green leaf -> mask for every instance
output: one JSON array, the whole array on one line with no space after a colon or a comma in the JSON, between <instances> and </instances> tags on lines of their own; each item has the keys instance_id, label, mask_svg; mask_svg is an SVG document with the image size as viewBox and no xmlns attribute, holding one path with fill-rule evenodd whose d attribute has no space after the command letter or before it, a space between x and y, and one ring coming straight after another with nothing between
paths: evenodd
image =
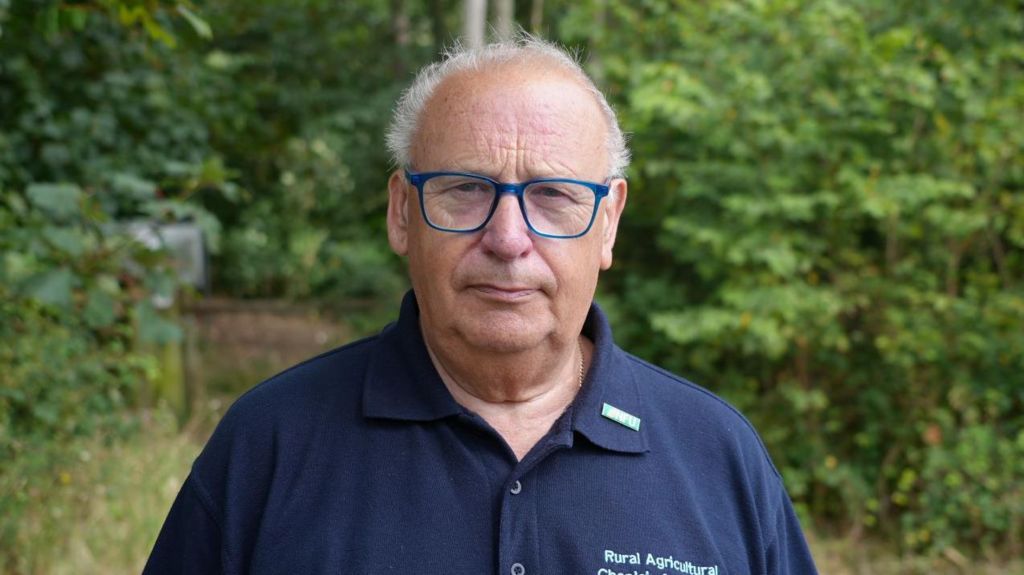
<instances>
[{"instance_id":1,"label":"green leaf","mask_svg":"<svg viewBox=\"0 0 1024 575\"><path fill-rule=\"evenodd\" d=\"M149 271L145 276L144 284L148 291L154 295L162 299L172 299L174 295L176 284L174 275L166 270L159 269Z\"/></svg>"},{"instance_id":2,"label":"green leaf","mask_svg":"<svg viewBox=\"0 0 1024 575\"><path fill-rule=\"evenodd\" d=\"M116 191L134 200L143 201L153 199L156 193L157 187L154 183L129 173L116 173L110 176L110 185Z\"/></svg>"},{"instance_id":3,"label":"green leaf","mask_svg":"<svg viewBox=\"0 0 1024 575\"><path fill-rule=\"evenodd\" d=\"M213 38L212 30L208 23L193 12L183 5L179 4L177 7L177 11L187 20L199 37L208 40Z\"/></svg>"},{"instance_id":4,"label":"green leaf","mask_svg":"<svg viewBox=\"0 0 1024 575\"><path fill-rule=\"evenodd\" d=\"M61 253L71 257L78 257L83 253L86 247L85 239L81 233L77 230L72 228L53 226L49 226L42 229L41 233L48 243Z\"/></svg>"},{"instance_id":5,"label":"green leaf","mask_svg":"<svg viewBox=\"0 0 1024 575\"><path fill-rule=\"evenodd\" d=\"M45 423L51 425L55 424L58 420L60 414L57 406L51 403L39 403L33 405L32 412L35 417Z\"/></svg>"},{"instance_id":6,"label":"green leaf","mask_svg":"<svg viewBox=\"0 0 1024 575\"><path fill-rule=\"evenodd\" d=\"M115 299L110 295L100 286L95 286L89 290L86 306L83 311L83 316L87 324L93 328L100 328L108 326L112 324L116 318L115 311Z\"/></svg>"},{"instance_id":7,"label":"green leaf","mask_svg":"<svg viewBox=\"0 0 1024 575\"><path fill-rule=\"evenodd\" d=\"M27 281L26 290L29 296L45 304L61 307L69 307L72 301L72 290L75 280L73 272L68 267L55 268L34 276Z\"/></svg>"},{"instance_id":8,"label":"green leaf","mask_svg":"<svg viewBox=\"0 0 1024 575\"><path fill-rule=\"evenodd\" d=\"M135 308L137 326L140 340L144 342L162 344L180 341L182 337L182 330L179 326L163 317L148 301L138 302Z\"/></svg>"},{"instance_id":9,"label":"green leaf","mask_svg":"<svg viewBox=\"0 0 1024 575\"><path fill-rule=\"evenodd\" d=\"M29 185L26 189L25 194L31 204L35 207L62 221L68 219L79 213L82 195L82 191L78 186L70 184L38 183Z\"/></svg>"},{"instance_id":10,"label":"green leaf","mask_svg":"<svg viewBox=\"0 0 1024 575\"><path fill-rule=\"evenodd\" d=\"M197 169L191 164L177 160L168 160L163 162L162 169L166 176L174 178L184 178L191 177Z\"/></svg>"},{"instance_id":11,"label":"green leaf","mask_svg":"<svg viewBox=\"0 0 1024 575\"><path fill-rule=\"evenodd\" d=\"M121 287L117 280L113 275L107 274L101 274L93 278L95 288L101 290L111 296L114 297L121 293Z\"/></svg>"}]
</instances>

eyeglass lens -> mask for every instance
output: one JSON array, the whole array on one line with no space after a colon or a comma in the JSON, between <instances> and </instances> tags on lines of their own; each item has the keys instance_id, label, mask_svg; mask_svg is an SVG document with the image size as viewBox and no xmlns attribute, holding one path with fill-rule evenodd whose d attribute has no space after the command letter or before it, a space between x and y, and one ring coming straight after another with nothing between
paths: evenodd
<instances>
[{"instance_id":1,"label":"eyeglass lens","mask_svg":"<svg viewBox=\"0 0 1024 575\"><path fill-rule=\"evenodd\" d=\"M428 220L435 226L452 231L472 230L483 225L496 199L496 189L494 183L470 176L445 175L433 177L423 184L423 206ZM595 194L589 187L569 182L537 182L524 189L523 200L527 222L538 233L556 236L572 236L582 233L590 223L594 210Z\"/></svg>"}]
</instances>

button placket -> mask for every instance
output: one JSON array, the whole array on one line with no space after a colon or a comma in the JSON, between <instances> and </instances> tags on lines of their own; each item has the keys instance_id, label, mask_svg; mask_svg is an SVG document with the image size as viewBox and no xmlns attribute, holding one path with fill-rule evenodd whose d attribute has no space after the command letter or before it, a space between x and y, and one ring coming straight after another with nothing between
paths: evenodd
<instances>
[{"instance_id":1,"label":"button placket","mask_svg":"<svg viewBox=\"0 0 1024 575\"><path fill-rule=\"evenodd\" d=\"M501 572L507 575L527 575L527 565L533 565L537 562L536 521L535 504L531 493L524 490L525 478L521 476L507 484L502 506L501 547L499 554L503 568Z\"/></svg>"},{"instance_id":2,"label":"button placket","mask_svg":"<svg viewBox=\"0 0 1024 575\"><path fill-rule=\"evenodd\" d=\"M519 477L510 483L506 483L505 493L502 498L499 534L499 571L508 575L526 575L528 565L534 572L540 567L540 546L538 536L538 497L543 490L539 489L538 477L536 468L555 451L568 447L567 443L556 441L560 438L549 437L542 449L525 458L513 471L512 477Z\"/></svg>"}]
</instances>

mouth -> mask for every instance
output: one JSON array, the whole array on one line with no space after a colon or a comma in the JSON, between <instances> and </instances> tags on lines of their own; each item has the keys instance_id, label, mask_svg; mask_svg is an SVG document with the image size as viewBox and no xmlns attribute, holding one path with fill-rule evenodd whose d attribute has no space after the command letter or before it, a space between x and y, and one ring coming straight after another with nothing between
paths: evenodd
<instances>
[{"instance_id":1,"label":"mouth","mask_svg":"<svg viewBox=\"0 0 1024 575\"><path fill-rule=\"evenodd\" d=\"M485 284L476 284L469 286L469 289L486 298L506 302L513 302L525 299L539 292L540 289L524 286Z\"/></svg>"}]
</instances>

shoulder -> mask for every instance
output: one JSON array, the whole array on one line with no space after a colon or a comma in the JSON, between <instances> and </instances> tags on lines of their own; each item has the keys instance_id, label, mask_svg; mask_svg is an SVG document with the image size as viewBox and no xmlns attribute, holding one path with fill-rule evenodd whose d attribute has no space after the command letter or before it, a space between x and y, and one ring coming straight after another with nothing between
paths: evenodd
<instances>
[{"instance_id":1,"label":"shoulder","mask_svg":"<svg viewBox=\"0 0 1024 575\"><path fill-rule=\"evenodd\" d=\"M754 427L740 412L726 401L705 388L633 356L626 354L644 403L648 439L651 454L659 454L664 467L689 479L688 485L697 498L726 506L740 503L731 511L738 516L748 517L747 525L759 525L757 538L766 546L777 538L777 522L792 512L782 478ZM722 493L731 494L727 502L722 499Z\"/></svg>"},{"instance_id":2,"label":"shoulder","mask_svg":"<svg viewBox=\"0 0 1024 575\"><path fill-rule=\"evenodd\" d=\"M667 442L679 442L681 449L689 446L721 456L731 456L750 466L761 468L777 480L779 475L771 460L770 456L754 427L744 415L722 398L705 388L655 365L627 353L623 352L638 384L647 414L653 424L647 428L649 432ZM714 456L708 455L705 459L709 460Z\"/></svg>"},{"instance_id":3,"label":"shoulder","mask_svg":"<svg viewBox=\"0 0 1024 575\"><path fill-rule=\"evenodd\" d=\"M240 396L224 415L193 467L199 479L224 475L230 467L245 467L256 473L256 469L266 470L284 454L297 455L307 450L317 437L326 433L341 433L358 421L365 371L378 338L371 337L331 350L294 366L258 384Z\"/></svg>"},{"instance_id":4,"label":"shoulder","mask_svg":"<svg viewBox=\"0 0 1024 575\"><path fill-rule=\"evenodd\" d=\"M745 533L746 541L756 541L766 555L763 560L767 565L776 562L798 566L797 571L810 574L815 571L781 477L754 427L739 411L723 399L705 388L629 354L624 354L643 400L650 453L667 472L683 478L690 496L705 502L712 502L719 514L739 519L738 532ZM788 568L768 567L769 572L791 572Z\"/></svg>"},{"instance_id":5,"label":"shoulder","mask_svg":"<svg viewBox=\"0 0 1024 575\"><path fill-rule=\"evenodd\" d=\"M373 336L329 351L294 366L260 383L239 397L224 415L193 465L191 476L196 488L211 505L211 512L223 521L230 521L225 504L231 497L242 497L246 501L258 501L265 496L273 477L283 470L301 467L301 462L321 450L319 438L341 435L354 436L351 428L357 424L365 370L378 338ZM235 512L252 512L258 506L240 505Z\"/></svg>"},{"instance_id":6,"label":"shoulder","mask_svg":"<svg viewBox=\"0 0 1024 575\"><path fill-rule=\"evenodd\" d=\"M272 417L286 415L293 410L303 411L320 408L353 392L358 393L361 389L362 378L378 337L374 336L356 341L323 353L289 368L269 378L242 394L230 408L224 419L227 423L240 418L246 419Z\"/></svg>"}]
</instances>

